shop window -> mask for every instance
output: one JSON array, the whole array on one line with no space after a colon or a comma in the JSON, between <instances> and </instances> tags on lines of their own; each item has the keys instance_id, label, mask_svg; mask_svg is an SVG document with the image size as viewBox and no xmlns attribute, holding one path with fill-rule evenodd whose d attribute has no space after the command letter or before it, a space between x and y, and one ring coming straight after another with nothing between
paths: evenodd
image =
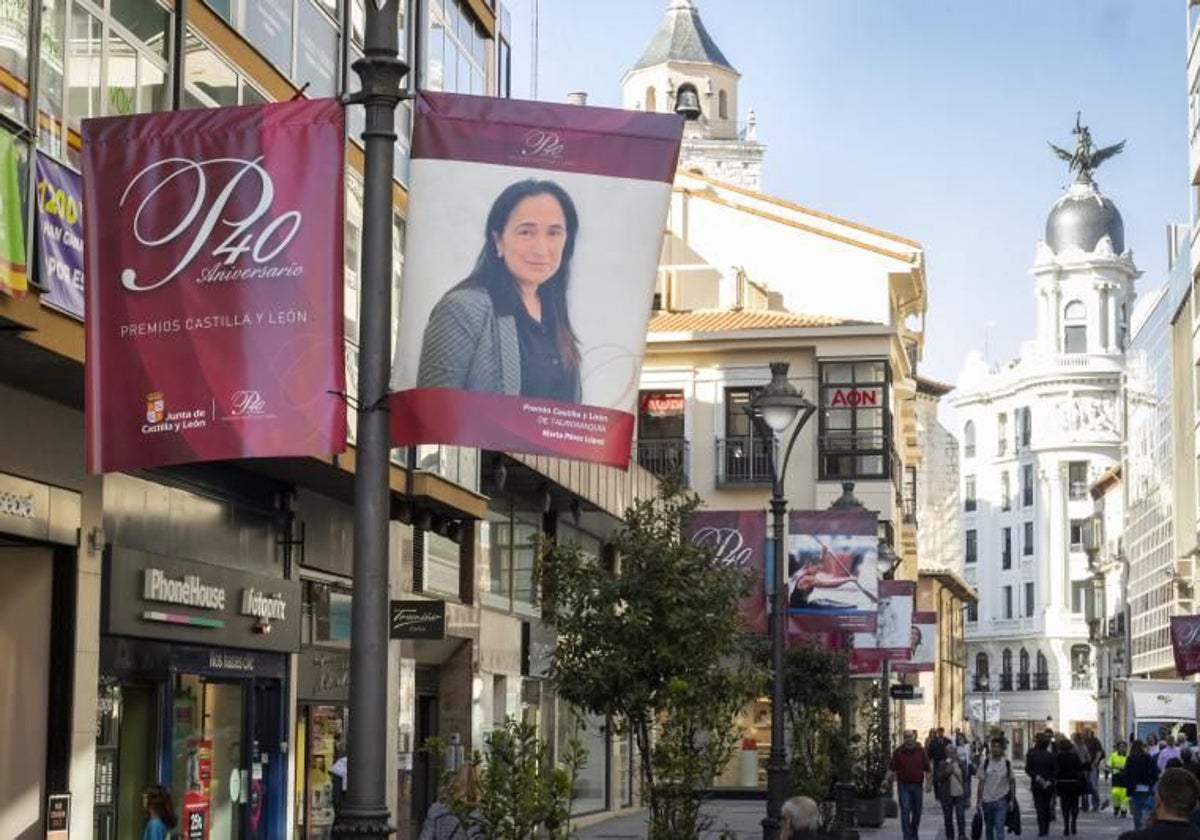
<instances>
[{"instance_id":1,"label":"shop window","mask_svg":"<svg viewBox=\"0 0 1200 840\"><path fill-rule=\"evenodd\" d=\"M139 41L150 48L159 58L165 60L169 59L168 42L168 34L170 30L170 12L156 0L110 0L110 7L113 20L125 29Z\"/></svg>"},{"instance_id":2,"label":"shop window","mask_svg":"<svg viewBox=\"0 0 1200 840\"><path fill-rule=\"evenodd\" d=\"M586 763L580 771L574 789L575 798L572 804L572 816L589 814L604 810L609 807L608 784L609 777L608 742L604 718L580 712L560 699L558 706L555 746L557 755L564 755L571 740L578 739L586 751Z\"/></svg>"},{"instance_id":3,"label":"shop window","mask_svg":"<svg viewBox=\"0 0 1200 840\"><path fill-rule=\"evenodd\" d=\"M64 106L64 70L68 0L43 0L41 53L39 66L38 115L38 148L54 158L66 159L66 130Z\"/></svg>"},{"instance_id":4,"label":"shop window","mask_svg":"<svg viewBox=\"0 0 1200 840\"><path fill-rule=\"evenodd\" d=\"M348 589L314 581L305 581L304 601L305 621L302 627L302 641L306 644L313 644L330 647L349 647L351 630L351 612L352 596Z\"/></svg>"},{"instance_id":5,"label":"shop window","mask_svg":"<svg viewBox=\"0 0 1200 840\"><path fill-rule=\"evenodd\" d=\"M887 409L888 399L887 366L885 361L829 362L820 364L820 479L825 480L848 479L886 479L891 475L891 459L890 416Z\"/></svg>"},{"instance_id":6,"label":"shop window","mask_svg":"<svg viewBox=\"0 0 1200 840\"><path fill-rule=\"evenodd\" d=\"M16 84L0 85L0 113L21 124L26 124L26 97L13 89L26 90L29 82L29 70L28 51L30 36L30 17L27 3L5 3L2 14L3 36L0 40L0 66L15 79Z\"/></svg>"}]
</instances>

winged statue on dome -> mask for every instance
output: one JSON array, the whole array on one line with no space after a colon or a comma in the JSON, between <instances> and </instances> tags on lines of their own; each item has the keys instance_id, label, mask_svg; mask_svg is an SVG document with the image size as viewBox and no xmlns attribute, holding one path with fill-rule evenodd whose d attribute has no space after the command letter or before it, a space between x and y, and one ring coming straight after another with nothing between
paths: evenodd
<instances>
[{"instance_id":1,"label":"winged statue on dome","mask_svg":"<svg viewBox=\"0 0 1200 840\"><path fill-rule=\"evenodd\" d=\"M1049 142L1050 147L1057 156L1068 163L1071 172L1078 172L1077 180L1088 183L1094 183L1092 173L1104 162L1122 152L1125 145L1125 140L1107 147L1094 149L1090 129L1081 123L1081 113L1077 111L1075 128L1071 132L1078 137L1075 151L1069 151Z\"/></svg>"}]
</instances>

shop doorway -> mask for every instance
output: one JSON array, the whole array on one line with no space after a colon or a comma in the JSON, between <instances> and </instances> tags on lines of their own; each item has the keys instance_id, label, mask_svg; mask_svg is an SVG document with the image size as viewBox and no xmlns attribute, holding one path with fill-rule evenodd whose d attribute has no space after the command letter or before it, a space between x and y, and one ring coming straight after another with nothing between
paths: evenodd
<instances>
[{"instance_id":1,"label":"shop doorway","mask_svg":"<svg viewBox=\"0 0 1200 840\"><path fill-rule=\"evenodd\" d=\"M417 827L422 823L430 807L437 798L441 763L427 746L428 739L439 734L438 697L437 693L421 690L421 680L418 676L418 691L416 696L414 756L412 790L412 818Z\"/></svg>"}]
</instances>

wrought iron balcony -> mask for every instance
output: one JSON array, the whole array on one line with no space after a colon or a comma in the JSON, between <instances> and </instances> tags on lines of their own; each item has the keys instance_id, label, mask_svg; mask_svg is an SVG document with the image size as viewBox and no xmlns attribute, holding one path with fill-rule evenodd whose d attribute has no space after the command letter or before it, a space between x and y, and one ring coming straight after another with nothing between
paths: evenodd
<instances>
[{"instance_id":1,"label":"wrought iron balcony","mask_svg":"<svg viewBox=\"0 0 1200 840\"><path fill-rule=\"evenodd\" d=\"M1074 689L1093 689L1093 679L1090 671L1072 671L1071 686Z\"/></svg>"},{"instance_id":2,"label":"wrought iron balcony","mask_svg":"<svg viewBox=\"0 0 1200 840\"><path fill-rule=\"evenodd\" d=\"M977 674L972 679L973 692L985 692L990 690L990 681L989 676Z\"/></svg>"},{"instance_id":3,"label":"wrought iron balcony","mask_svg":"<svg viewBox=\"0 0 1200 840\"><path fill-rule=\"evenodd\" d=\"M636 454L638 464L660 478L674 477L679 479L684 487L689 485L688 466L689 444L687 440L682 438L665 438L661 439L639 439L636 443Z\"/></svg>"},{"instance_id":4,"label":"wrought iron balcony","mask_svg":"<svg viewBox=\"0 0 1200 840\"><path fill-rule=\"evenodd\" d=\"M1017 676L1017 686L1018 690L1023 691L1031 690L1032 681L1030 673L1019 673Z\"/></svg>"},{"instance_id":5,"label":"wrought iron balcony","mask_svg":"<svg viewBox=\"0 0 1200 840\"><path fill-rule=\"evenodd\" d=\"M1000 680L999 691L1012 691L1014 683L1013 674L1010 672L1002 672L1000 675Z\"/></svg>"},{"instance_id":6,"label":"wrought iron balcony","mask_svg":"<svg viewBox=\"0 0 1200 840\"><path fill-rule=\"evenodd\" d=\"M773 482L772 467L772 449L774 442L769 439L746 437L733 437L716 440L717 485L769 485Z\"/></svg>"},{"instance_id":7,"label":"wrought iron balcony","mask_svg":"<svg viewBox=\"0 0 1200 840\"><path fill-rule=\"evenodd\" d=\"M1049 690L1049 672L1035 672L1033 675L1033 690Z\"/></svg>"}]
</instances>

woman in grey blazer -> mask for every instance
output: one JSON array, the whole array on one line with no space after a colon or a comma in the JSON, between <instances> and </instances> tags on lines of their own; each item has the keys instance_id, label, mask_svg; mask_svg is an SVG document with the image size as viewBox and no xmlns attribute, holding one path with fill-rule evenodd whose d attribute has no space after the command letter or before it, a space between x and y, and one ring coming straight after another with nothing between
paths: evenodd
<instances>
[{"instance_id":1,"label":"woman in grey blazer","mask_svg":"<svg viewBox=\"0 0 1200 840\"><path fill-rule=\"evenodd\" d=\"M442 297L432 311L424 333L418 371L417 387L474 390L576 402L581 402L578 339L570 323L567 305L569 271L578 229L578 218L574 203L564 189L552 181L528 179L510 185L495 199L487 218L484 243L471 274Z\"/></svg>"}]
</instances>

